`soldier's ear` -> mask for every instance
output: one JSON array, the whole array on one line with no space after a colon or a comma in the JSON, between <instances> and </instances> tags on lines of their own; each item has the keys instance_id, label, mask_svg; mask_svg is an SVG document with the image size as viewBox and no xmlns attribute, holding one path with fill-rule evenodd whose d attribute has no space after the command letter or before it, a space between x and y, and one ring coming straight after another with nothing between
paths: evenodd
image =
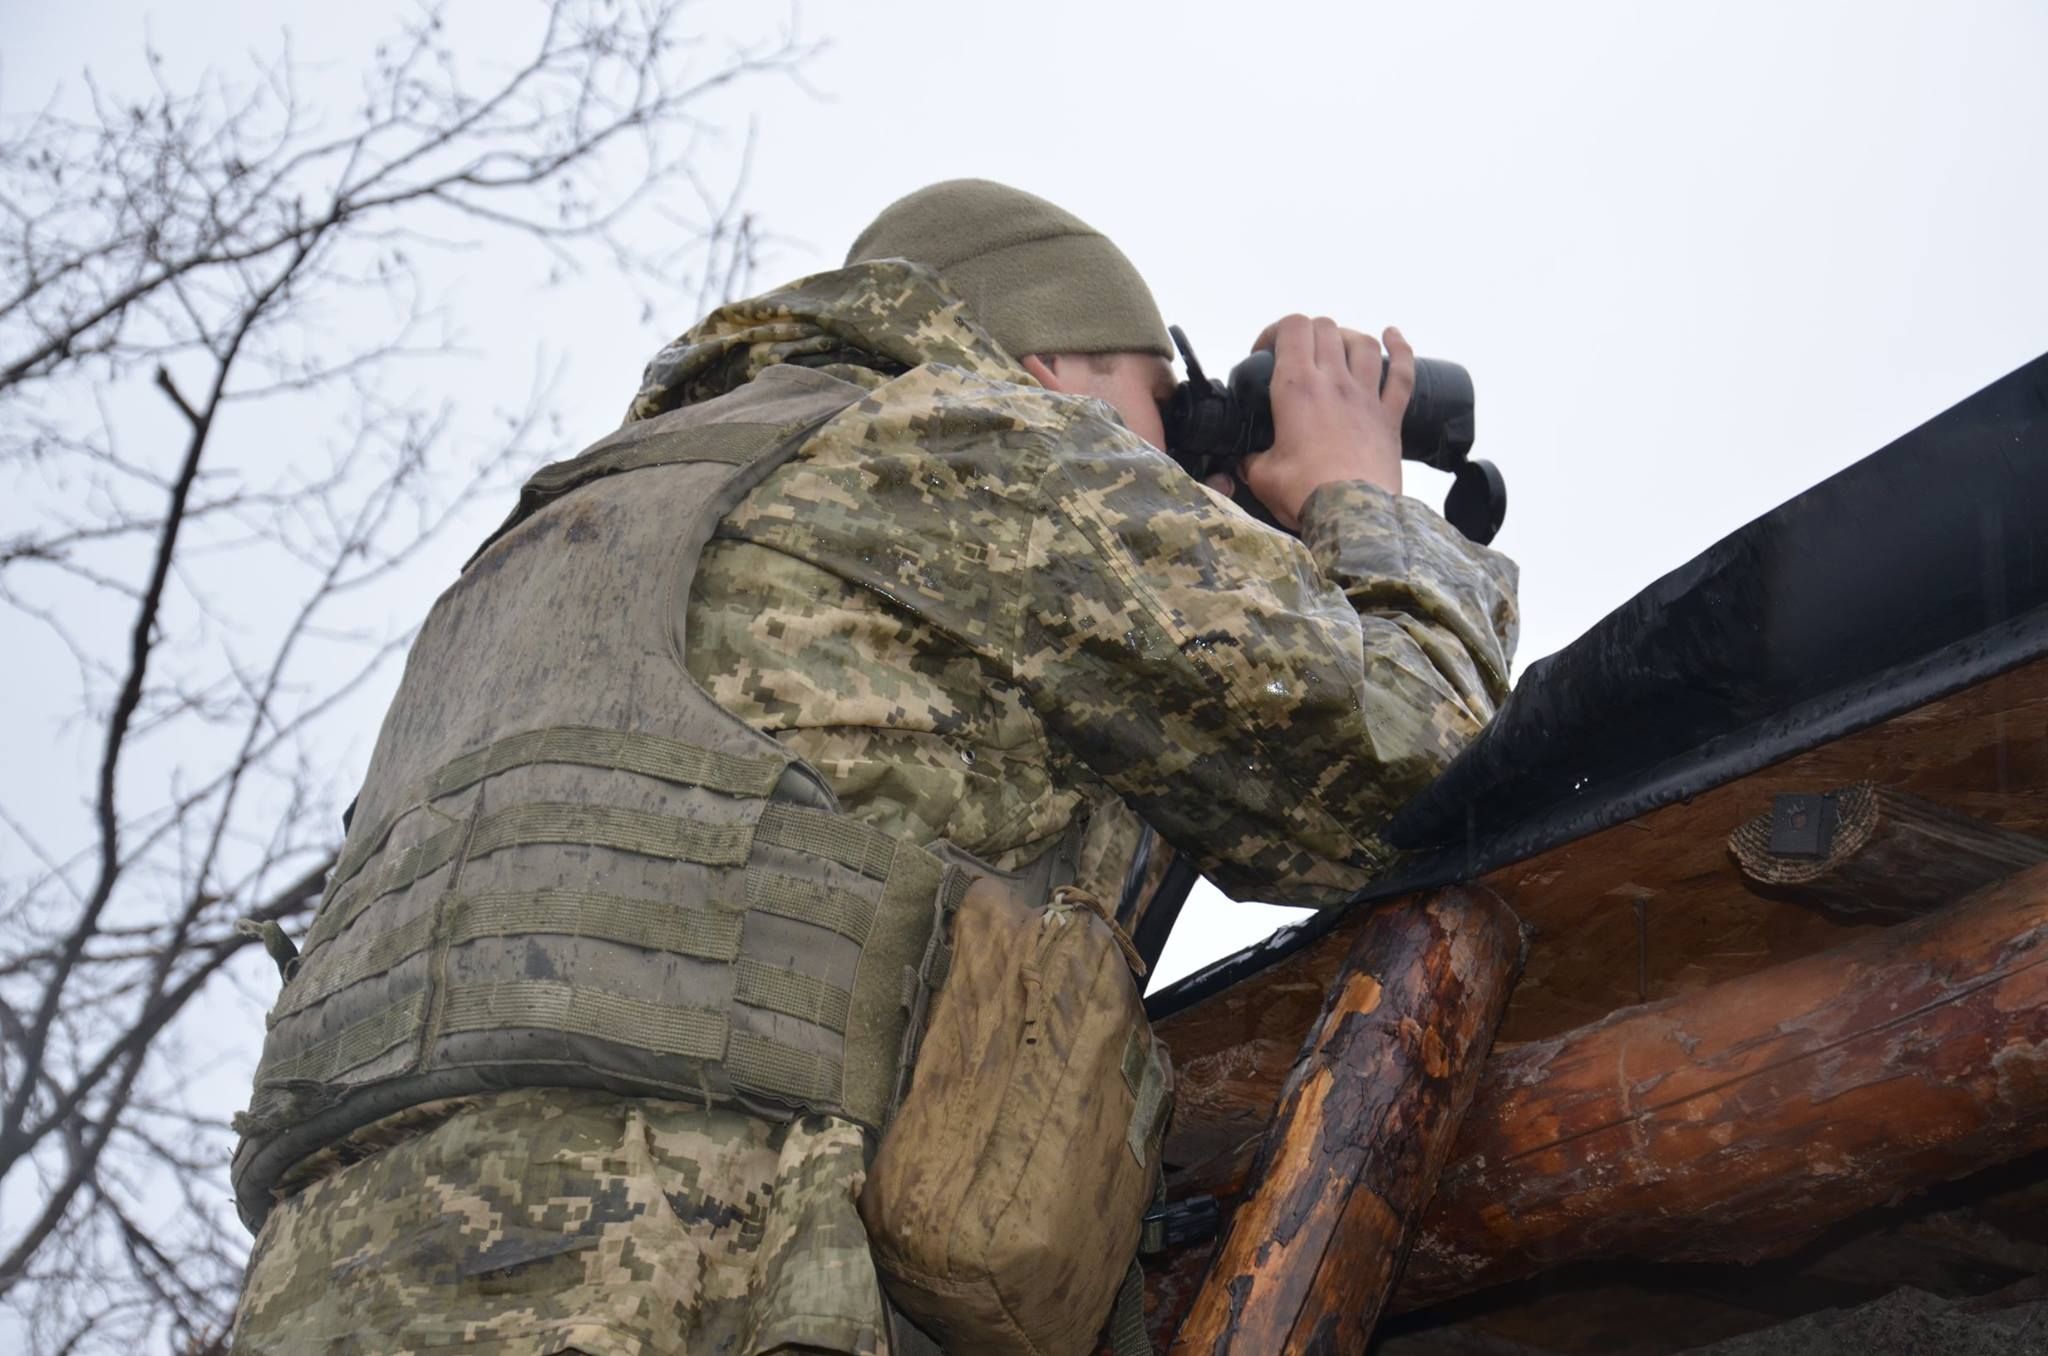
<instances>
[{"instance_id":1,"label":"soldier's ear","mask_svg":"<svg viewBox=\"0 0 2048 1356\"><path fill-rule=\"evenodd\" d=\"M1035 355L1024 355L1019 364L1042 386L1052 391L1065 392L1069 389L1059 378L1060 355Z\"/></svg>"}]
</instances>

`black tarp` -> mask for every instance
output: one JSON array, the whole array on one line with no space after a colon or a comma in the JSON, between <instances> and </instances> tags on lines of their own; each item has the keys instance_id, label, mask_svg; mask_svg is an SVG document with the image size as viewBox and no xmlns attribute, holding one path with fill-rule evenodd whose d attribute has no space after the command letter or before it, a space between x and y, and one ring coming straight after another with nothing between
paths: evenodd
<instances>
[{"instance_id":1,"label":"black tarp","mask_svg":"<svg viewBox=\"0 0 2048 1356\"><path fill-rule=\"evenodd\" d=\"M1443 775L1397 815L1388 835L1409 857L1358 903L1476 876L1718 785L2048 653L2048 355L2044 355L1738 531L1642 591L1564 649L1530 667L1489 728ZM1162 1015L1249 974L1325 930L1319 917L1155 994L1150 1005Z\"/></svg>"}]
</instances>

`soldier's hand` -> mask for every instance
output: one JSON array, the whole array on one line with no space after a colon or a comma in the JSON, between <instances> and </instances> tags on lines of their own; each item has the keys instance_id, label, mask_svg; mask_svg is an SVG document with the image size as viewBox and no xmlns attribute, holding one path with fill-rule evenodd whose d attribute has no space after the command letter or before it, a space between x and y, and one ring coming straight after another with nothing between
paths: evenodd
<instances>
[{"instance_id":1,"label":"soldier's hand","mask_svg":"<svg viewBox=\"0 0 2048 1356\"><path fill-rule=\"evenodd\" d=\"M1297 313L1266 327L1253 347L1275 353L1271 395L1275 438L1271 449L1244 457L1240 471L1247 485L1278 521L1290 530L1298 528L1301 508L1312 492L1326 483L1364 480L1398 494L1402 486L1400 424L1414 386L1414 352L1395 327L1386 329L1387 378L1381 391L1381 344L1367 333L1342 328L1326 316L1312 320Z\"/></svg>"}]
</instances>

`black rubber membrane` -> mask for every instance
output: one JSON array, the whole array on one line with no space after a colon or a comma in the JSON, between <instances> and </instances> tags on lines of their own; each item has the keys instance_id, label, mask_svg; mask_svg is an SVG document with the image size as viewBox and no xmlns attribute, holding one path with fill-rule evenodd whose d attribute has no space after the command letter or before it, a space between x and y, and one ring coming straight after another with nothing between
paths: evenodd
<instances>
[{"instance_id":1,"label":"black rubber membrane","mask_svg":"<svg viewBox=\"0 0 2048 1356\"><path fill-rule=\"evenodd\" d=\"M1486 732L1396 817L1388 837L1411 855L1353 905L1478 876L1691 796L2048 654L2048 355L2044 355L1734 533L1636 595L1564 649L1531 666ZM1154 994L1147 1004L1156 1019L1239 981L1322 934L1336 920L1334 911L1308 920Z\"/></svg>"}]
</instances>

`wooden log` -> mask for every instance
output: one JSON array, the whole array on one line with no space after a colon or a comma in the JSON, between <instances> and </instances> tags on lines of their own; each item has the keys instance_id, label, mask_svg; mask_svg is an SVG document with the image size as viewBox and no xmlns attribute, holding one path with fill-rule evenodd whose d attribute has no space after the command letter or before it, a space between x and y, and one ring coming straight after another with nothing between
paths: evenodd
<instances>
[{"instance_id":1,"label":"wooden log","mask_svg":"<svg viewBox=\"0 0 2048 1356\"><path fill-rule=\"evenodd\" d=\"M2048 657L1831 743L1496 871L1483 881L1504 893L1531 930L1530 953L1497 1040L1516 1042L1554 1037L1644 999L1666 998L1831 949L1883 923L1781 905L1746 888L1728 858L1727 836L1775 795L1871 778L2007 828L2048 839ZM1178 1092L1166 1160L1184 1165L1263 1133L1288 1067L1314 1021L1362 917L1348 915L1301 945L1254 947L1239 956L1240 978L1198 1000L1176 998L1174 985L1155 995L1157 1031L1174 1052ZM1250 1040L1275 1040L1285 1053L1276 1076L1245 1069L1240 1050ZM1221 1080L1221 1120L1187 1097ZM1646 949L1634 903L1650 900Z\"/></svg>"},{"instance_id":2,"label":"wooden log","mask_svg":"<svg viewBox=\"0 0 2048 1356\"><path fill-rule=\"evenodd\" d=\"M1467 1103L1521 958L1520 923L1499 896L1482 889L1454 888L1381 908L1367 918L1284 1091L1251 1181L1172 1349L1183 1356L1274 1356L1282 1352L1363 1353L1423 1204L1427 1199Z\"/></svg>"},{"instance_id":3,"label":"wooden log","mask_svg":"<svg viewBox=\"0 0 2048 1356\"><path fill-rule=\"evenodd\" d=\"M2048 1146L2048 865L1999 882L1952 909L1864 937L1849 945L1646 1007L1623 1010L1587 1028L1502 1051L1490 1061L1401 1281L1394 1307L1406 1310L1577 1260L1753 1261L1786 1253L1858 1211Z\"/></svg>"},{"instance_id":4,"label":"wooden log","mask_svg":"<svg viewBox=\"0 0 2048 1356\"><path fill-rule=\"evenodd\" d=\"M1959 814L1936 803L1864 781L1817 796L1777 796L1773 809L1746 822L1731 834L1728 845L1748 881L1761 893L1852 916L1912 917L1944 906L1976 890L2048 858L2048 841Z\"/></svg>"}]
</instances>

